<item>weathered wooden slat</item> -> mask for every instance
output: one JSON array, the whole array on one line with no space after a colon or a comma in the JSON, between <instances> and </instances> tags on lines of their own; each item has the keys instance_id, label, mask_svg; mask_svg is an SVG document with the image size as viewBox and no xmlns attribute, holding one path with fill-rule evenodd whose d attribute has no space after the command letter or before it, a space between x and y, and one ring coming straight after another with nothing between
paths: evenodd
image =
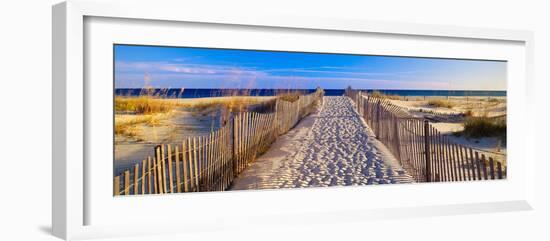
<instances>
[{"instance_id":1,"label":"weathered wooden slat","mask_svg":"<svg viewBox=\"0 0 550 241\"><path fill-rule=\"evenodd\" d=\"M153 177L153 173L154 173L153 169L154 169L152 161L150 156L148 156L148 193L150 194L154 194L156 189L156 177Z\"/></svg>"},{"instance_id":2,"label":"weathered wooden slat","mask_svg":"<svg viewBox=\"0 0 550 241\"><path fill-rule=\"evenodd\" d=\"M189 150L187 146L188 140L186 139L182 141L182 168L183 178L182 182L183 188L183 192L189 192L190 190L191 181L192 179L190 175L191 171L189 161L191 159L187 158L187 157L189 153Z\"/></svg>"},{"instance_id":3,"label":"weathered wooden slat","mask_svg":"<svg viewBox=\"0 0 550 241\"><path fill-rule=\"evenodd\" d=\"M141 161L141 194L145 194L145 182L147 178L146 174L147 170L146 165L147 167L147 162L148 161L145 160Z\"/></svg>"},{"instance_id":4,"label":"weathered wooden slat","mask_svg":"<svg viewBox=\"0 0 550 241\"><path fill-rule=\"evenodd\" d=\"M235 174L238 173L236 169L238 166L239 155L240 151L239 146L239 142L238 140L240 131L238 127L240 118L240 114L238 114L234 116L233 121L233 129L232 133L233 133L232 139L233 143L233 166L234 170L233 171Z\"/></svg>"},{"instance_id":5,"label":"weathered wooden slat","mask_svg":"<svg viewBox=\"0 0 550 241\"><path fill-rule=\"evenodd\" d=\"M426 180L429 182L433 182L431 162L430 144L429 129L429 123L426 119L424 122L424 145L425 161L426 169L425 167L426 173Z\"/></svg>"},{"instance_id":6,"label":"weathered wooden slat","mask_svg":"<svg viewBox=\"0 0 550 241\"><path fill-rule=\"evenodd\" d=\"M203 142L202 141L203 138L202 137L198 137L197 140L197 146L195 147L197 150L197 160L196 158L198 169L198 182L199 180L198 186L201 191L204 191L204 179L203 181L204 176L203 173L204 169L204 165L203 161L204 161L203 155L203 151L204 149L202 147Z\"/></svg>"},{"instance_id":7,"label":"weathered wooden slat","mask_svg":"<svg viewBox=\"0 0 550 241\"><path fill-rule=\"evenodd\" d=\"M494 161L492 157L489 157L490 174L492 180L493 179L494 181L495 177L495 172L494 165Z\"/></svg>"},{"instance_id":8,"label":"weathered wooden slat","mask_svg":"<svg viewBox=\"0 0 550 241\"><path fill-rule=\"evenodd\" d=\"M203 149L203 160L204 166L203 164L204 182L204 187L203 191L210 191L209 174L210 169L209 166L210 165L209 163L208 154L209 144L208 142L209 136L205 136L201 139L203 139L203 145L202 143Z\"/></svg>"},{"instance_id":9,"label":"weathered wooden slat","mask_svg":"<svg viewBox=\"0 0 550 241\"><path fill-rule=\"evenodd\" d=\"M485 155L483 154L481 154L481 158L482 168L484 180L488 180L487 170L486 166L486 162Z\"/></svg>"},{"instance_id":10,"label":"weathered wooden slat","mask_svg":"<svg viewBox=\"0 0 550 241\"><path fill-rule=\"evenodd\" d=\"M172 151L171 145L167 145L167 149L168 167L168 181L169 191L170 193L174 193L173 178L173 172Z\"/></svg>"},{"instance_id":11,"label":"weathered wooden slat","mask_svg":"<svg viewBox=\"0 0 550 241\"><path fill-rule=\"evenodd\" d=\"M120 195L120 176L115 176L114 179L113 195L116 196Z\"/></svg>"},{"instance_id":12,"label":"weathered wooden slat","mask_svg":"<svg viewBox=\"0 0 550 241\"><path fill-rule=\"evenodd\" d=\"M215 160L214 161L215 141L216 135L219 131L219 130L210 134L209 141L210 142L208 150L209 156L209 170L210 175L209 190L211 191L215 191L216 189L216 164L217 164Z\"/></svg>"},{"instance_id":13,"label":"weathered wooden slat","mask_svg":"<svg viewBox=\"0 0 550 241\"><path fill-rule=\"evenodd\" d=\"M458 153L460 157L459 158L460 161L459 161L463 175L464 179L464 181L468 181L470 177L469 178L467 166L464 157L464 155L462 146L458 145L456 145L457 149L458 149Z\"/></svg>"},{"instance_id":14,"label":"weathered wooden slat","mask_svg":"<svg viewBox=\"0 0 550 241\"><path fill-rule=\"evenodd\" d=\"M219 179L218 186L218 190L222 191L222 190L226 189L224 187L225 180L227 179L228 170L230 167L226 164L225 159L226 161L226 155L228 154L226 150L228 145L230 144L225 141L226 135L225 136L226 132L228 126L226 126L220 131L222 132L218 133L219 137L218 141L216 143L216 147L220 154L217 158L218 164L218 172L220 176Z\"/></svg>"},{"instance_id":15,"label":"weathered wooden slat","mask_svg":"<svg viewBox=\"0 0 550 241\"><path fill-rule=\"evenodd\" d=\"M167 185L166 166L166 154L165 145L161 145L161 158L159 159L161 167L161 177L162 183L163 193L167 193L168 191Z\"/></svg>"},{"instance_id":16,"label":"weathered wooden slat","mask_svg":"<svg viewBox=\"0 0 550 241\"><path fill-rule=\"evenodd\" d=\"M478 180L482 180L481 171L481 161L479 157L479 153L476 151L474 152L475 156L475 160L477 171L477 178Z\"/></svg>"},{"instance_id":17,"label":"weathered wooden slat","mask_svg":"<svg viewBox=\"0 0 550 241\"><path fill-rule=\"evenodd\" d=\"M251 114L250 112L246 112L246 135L245 134L246 142L246 159L242 168L242 170L244 170L248 164L250 160L252 152L251 149L251 129L252 123L251 118Z\"/></svg>"},{"instance_id":18,"label":"weathered wooden slat","mask_svg":"<svg viewBox=\"0 0 550 241\"><path fill-rule=\"evenodd\" d=\"M478 169L474 154L472 148L469 147L468 149L470 158L470 163L472 171L473 180L479 180L478 175L479 177L479 172L478 174L479 169Z\"/></svg>"},{"instance_id":19,"label":"weathered wooden slat","mask_svg":"<svg viewBox=\"0 0 550 241\"><path fill-rule=\"evenodd\" d=\"M221 162L220 158L223 154L219 148L218 142L220 141L220 133L222 133L223 129L222 127L221 129L220 129L214 133L212 145L212 149L213 171L213 190L217 191L220 190L220 184L223 177L223 173L219 172L221 171L221 165L220 167Z\"/></svg>"},{"instance_id":20,"label":"weathered wooden slat","mask_svg":"<svg viewBox=\"0 0 550 241\"><path fill-rule=\"evenodd\" d=\"M130 173L127 169L124 173L124 195L130 195L130 186L129 188L130 180Z\"/></svg>"},{"instance_id":21,"label":"weathered wooden slat","mask_svg":"<svg viewBox=\"0 0 550 241\"><path fill-rule=\"evenodd\" d=\"M197 138L193 137L192 142L193 147L189 149L193 150L193 165L194 169L195 185L195 191L200 191L199 188L199 176L198 178L199 173L197 157Z\"/></svg>"},{"instance_id":22,"label":"weathered wooden slat","mask_svg":"<svg viewBox=\"0 0 550 241\"><path fill-rule=\"evenodd\" d=\"M236 126L238 130L236 131L237 135L235 139L237 143L237 148L238 152L237 160L235 168L235 176L239 174L242 163L242 161L244 157L243 148L244 150L243 143L243 138L244 140L243 133L244 135L243 126L244 117L243 113L239 113L239 119Z\"/></svg>"},{"instance_id":23,"label":"weathered wooden slat","mask_svg":"<svg viewBox=\"0 0 550 241\"><path fill-rule=\"evenodd\" d=\"M221 156L220 163L221 167L220 172L222 176L220 184L220 190L225 190L225 184L230 177L231 169L233 168L228 159L230 160L232 155L231 151L232 151L231 141L228 138L228 133L231 133L227 130L233 127L233 125L226 125L221 134L221 138L219 142L218 141L218 146L221 150L222 155Z\"/></svg>"},{"instance_id":24,"label":"weathered wooden slat","mask_svg":"<svg viewBox=\"0 0 550 241\"><path fill-rule=\"evenodd\" d=\"M458 179L454 163L452 158L451 147L451 146L447 137L446 139L445 137L446 160L447 160L451 175L451 181L458 181Z\"/></svg>"},{"instance_id":25,"label":"weathered wooden slat","mask_svg":"<svg viewBox=\"0 0 550 241\"><path fill-rule=\"evenodd\" d=\"M133 190L133 194L136 195L140 192L138 192L139 185L138 187L139 173L139 164L135 164L134 167L134 171Z\"/></svg>"},{"instance_id":26,"label":"weathered wooden slat","mask_svg":"<svg viewBox=\"0 0 550 241\"><path fill-rule=\"evenodd\" d=\"M437 147L436 145L437 151L437 158L439 163L439 167L440 177L441 177L440 181L447 181L447 177L445 165L445 160L443 157L443 150L441 140L441 134L437 129L436 131L437 137L436 135L437 143Z\"/></svg>"},{"instance_id":27,"label":"weathered wooden slat","mask_svg":"<svg viewBox=\"0 0 550 241\"><path fill-rule=\"evenodd\" d=\"M248 125L247 127L247 117L246 113L243 113L242 117L243 117L241 125L241 132L242 130L241 137L241 144L242 158L240 161L239 174L243 169L245 161L246 163L247 154L246 149L247 151L247 139L246 137Z\"/></svg>"},{"instance_id":28,"label":"weathered wooden slat","mask_svg":"<svg viewBox=\"0 0 550 241\"><path fill-rule=\"evenodd\" d=\"M499 180L502 179L503 179L502 165L501 162L497 162L497 176Z\"/></svg>"},{"instance_id":29,"label":"weathered wooden slat","mask_svg":"<svg viewBox=\"0 0 550 241\"><path fill-rule=\"evenodd\" d=\"M455 161L457 162L458 172L460 173L461 181L467 181L467 177L465 172L464 163L463 165L462 155L460 150L460 146L456 144L453 144L454 151L455 155Z\"/></svg>"},{"instance_id":30,"label":"weathered wooden slat","mask_svg":"<svg viewBox=\"0 0 550 241\"><path fill-rule=\"evenodd\" d=\"M444 175L444 181L452 181L452 178L450 164L449 159L448 161L445 145L446 144L445 141L444 137L440 132L439 139L440 147L439 145L440 153L440 157L443 163Z\"/></svg>"},{"instance_id":31,"label":"weathered wooden slat","mask_svg":"<svg viewBox=\"0 0 550 241\"><path fill-rule=\"evenodd\" d=\"M432 130L434 143L433 147L434 159L436 159L438 164L437 163L438 167L437 173L438 171L438 177L437 181L440 182L445 178L443 165L443 161L441 158L441 154L439 150L440 143L439 140L440 133L432 125Z\"/></svg>"},{"instance_id":32,"label":"weathered wooden slat","mask_svg":"<svg viewBox=\"0 0 550 241\"><path fill-rule=\"evenodd\" d=\"M418 182L423 181L420 179L421 173L418 171L420 170L418 166L418 151L416 143L417 136L415 130L414 126L414 121L410 120L409 121L408 126L410 131L409 132L410 136L411 146L413 154L413 162L411 163L413 167L414 173L415 171L416 181ZM371 119L374 124L374 116L373 115ZM375 108L370 109L374 112Z\"/></svg>"},{"instance_id":33,"label":"weathered wooden slat","mask_svg":"<svg viewBox=\"0 0 550 241\"><path fill-rule=\"evenodd\" d=\"M162 163L161 148L157 148L156 151L156 155L155 162L157 173L156 171L157 181L157 193L159 194L163 194L164 192L163 184Z\"/></svg>"},{"instance_id":34,"label":"weathered wooden slat","mask_svg":"<svg viewBox=\"0 0 550 241\"><path fill-rule=\"evenodd\" d=\"M251 113L247 112L245 114L245 121L244 128L243 128L245 133L244 136L245 142L244 140L245 145L244 147L245 155L245 159L242 164L241 169L241 171L244 170L244 169L248 163L251 151L250 150L250 124L251 126L250 119L250 114Z\"/></svg>"},{"instance_id":35,"label":"weathered wooden slat","mask_svg":"<svg viewBox=\"0 0 550 241\"><path fill-rule=\"evenodd\" d=\"M176 191L177 193L181 193L182 191L182 186L180 174L180 166L181 168L180 161L180 154L178 145L175 145L174 156L175 154L175 166L176 184Z\"/></svg>"},{"instance_id":36,"label":"weathered wooden slat","mask_svg":"<svg viewBox=\"0 0 550 241\"><path fill-rule=\"evenodd\" d=\"M213 160L214 144L215 139L214 138L216 134L218 131L215 132L210 134L209 136L208 153L209 181L209 190L212 191L213 191L215 186L214 182L215 168L215 161Z\"/></svg>"},{"instance_id":37,"label":"weathered wooden slat","mask_svg":"<svg viewBox=\"0 0 550 241\"><path fill-rule=\"evenodd\" d=\"M416 124L416 132L418 136L417 145L418 145L419 157L419 169L421 173L421 175L425 180L426 176L426 171L425 173L426 167L425 168L426 162L424 150L424 146L423 139L424 139L422 129L423 121L417 121Z\"/></svg>"},{"instance_id":38,"label":"weathered wooden slat","mask_svg":"<svg viewBox=\"0 0 550 241\"><path fill-rule=\"evenodd\" d=\"M421 175L418 163L419 163L419 159L418 150L416 146L416 142L417 136L414 127L414 123L416 123L412 120L408 120L408 124L410 139L410 143L412 151L413 158L413 162L411 164L415 174L417 182L421 182L423 178L421 178ZM371 120L374 121L374 116L372 116ZM374 111L375 108L371 108L371 111Z\"/></svg>"}]
</instances>

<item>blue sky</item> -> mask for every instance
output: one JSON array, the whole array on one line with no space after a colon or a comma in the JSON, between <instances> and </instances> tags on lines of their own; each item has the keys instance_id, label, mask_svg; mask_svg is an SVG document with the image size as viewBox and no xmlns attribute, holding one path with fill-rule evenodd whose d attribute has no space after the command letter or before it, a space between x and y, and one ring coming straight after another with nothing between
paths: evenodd
<instances>
[{"instance_id":1,"label":"blue sky","mask_svg":"<svg viewBox=\"0 0 550 241\"><path fill-rule=\"evenodd\" d=\"M162 88L294 88L310 89L319 86L325 89L342 89L348 86L364 89L423 89L446 90L506 90L506 62L425 58L334 54L215 49L121 45L115 45L115 88L141 88L145 87Z\"/></svg>"}]
</instances>

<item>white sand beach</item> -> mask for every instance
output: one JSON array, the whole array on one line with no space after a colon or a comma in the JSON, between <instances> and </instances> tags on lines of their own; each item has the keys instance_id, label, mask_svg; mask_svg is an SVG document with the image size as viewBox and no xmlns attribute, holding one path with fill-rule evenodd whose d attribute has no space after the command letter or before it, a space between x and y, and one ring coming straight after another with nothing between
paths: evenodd
<instances>
[{"instance_id":1,"label":"white sand beach","mask_svg":"<svg viewBox=\"0 0 550 241\"><path fill-rule=\"evenodd\" d=\"M318 112L305 118L293 129L284 135L278 138L271 148L248 167L234 181L231 190L291 188L300 187L318 187L397 183L408 183L413 182L412 177L406 173L388 150L378 141L374 137L371 131L358 114L352 102L348 97L339 96L337 97L324 97L323 103Z\"/></svg>"}]
</instances>

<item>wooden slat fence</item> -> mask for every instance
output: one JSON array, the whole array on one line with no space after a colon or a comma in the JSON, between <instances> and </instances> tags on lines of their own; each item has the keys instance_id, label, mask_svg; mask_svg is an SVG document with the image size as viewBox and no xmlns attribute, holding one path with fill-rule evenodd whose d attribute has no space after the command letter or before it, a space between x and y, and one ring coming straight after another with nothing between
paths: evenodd
<instances>
[{"instance_id":1,"label":"wooden slat fence","mask_svg":"<svg viewBox=\"0 0 550 241\"><path fill-rule=\"evenodd\" d=\"M135 164L133 168L124 171L114 177L113 188L114 195L157 194L208 191L222 191L227 189L235 177L241 172L262 153L266 151L279 135L283 134L294 127L301 119L311 113L315 104L323 99L324 91L318 88L314 93L308 95L300 96L298 100L291 103L277 98L275 112L269 113L243 112L234 114L224 126L205 136L190 137L177 144L163 144L155 147L154 156L150 156Z\"/></svg>"},{"instance_id":2,"label":"wooden slat fence","mask_svg":"<svg viewBox=\"0 0 550 241\"><path fill-rule=\"evenodd\" d=\"M352 99L357 106L359 112L376 136L392 153L400 162L403 167L419 182L468 181L475 180L506 179L506 166L487 154L463 145L454 143L430 124L428 120L413 117L388 101L366 95L356 90L347 89L345 95Z\"/></svg>"}]
</instances>

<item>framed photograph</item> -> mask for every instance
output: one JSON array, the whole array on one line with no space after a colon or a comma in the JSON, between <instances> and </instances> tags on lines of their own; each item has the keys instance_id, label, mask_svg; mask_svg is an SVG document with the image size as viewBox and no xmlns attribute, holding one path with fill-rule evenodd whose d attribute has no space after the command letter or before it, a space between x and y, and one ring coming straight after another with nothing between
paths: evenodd
<instances>
[{"instance_id":1,"label":"framed photograph","mask_svg":"<svg viewBox=\"0 0 550 241\"><path fill-rule=\"evenodd\" d=\"M293 225L330 216L332 220L359 220L523 210L531 209L535 160L530 115L532 59L532 33L526 31L489 29L269 15L231 16L212 16L201 10L186 8L183 3L104 3L74 0L53 6L53 92L53 229L56 236L66 239L216 230L236 226L240 223Z\"/></svg>"}]
</instances>

